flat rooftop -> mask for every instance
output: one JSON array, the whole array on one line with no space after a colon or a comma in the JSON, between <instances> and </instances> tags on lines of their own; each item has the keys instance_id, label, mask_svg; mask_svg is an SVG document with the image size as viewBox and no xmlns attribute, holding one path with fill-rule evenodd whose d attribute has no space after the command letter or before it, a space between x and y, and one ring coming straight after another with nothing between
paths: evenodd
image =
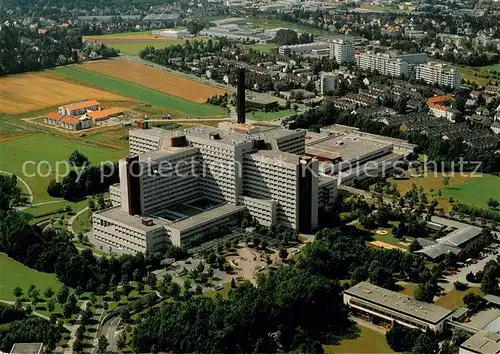
<instances>
[{"instance_id":1,"label":"flat rooftop","mask_svg":"<svg viewBox=\"0 0 500 354\"><path fill-rule=\"evenodd\" d=\"M171 224L168 221L160 219L154 219L153 225L149 226L142 224L142 220L146 218L144 217L134 216L129 214L121 209L121 206L117 206L102 211L94 212L97 214L128 226L139 230L146 231L152 230L156 228L165 226Z\"/></svg>"},{"instance_id":2,"label":"flat rooftop","mask_svg":"<svg viewBox=\"0 0 500 354\"><path fill-rule=\"evenodd\" d=\"M288 164L297 165L299 161L300 156L290 153L280 151L268 150L259 150L256 152L249 155L257 159L261 159L265 162L270 162L277 165L282 164Z\"/></svg>"},{"instance_id":3,"label":"flat rooftop","mask_svg":"<svg viewBox=\"0 0 500 354\"><path fill-rule=\"evenodd\" d=\"M351 295L372 303L409 316L420 319L427 322L436 323L443 319L454 311L436 305L414 300L406 295L385 289L371 284L367 282L362 282L344 291L346 294Z\"/></svg>"},{"instance_id":4,"label":"flat rooftop","mask_svg":"<svg viewBox=\"0 0 500 354\"><path fill-rule=\"evenodd\" d=\"M333 160L337 159L341 157L344 161L355 159L368 154L375 153L379 150L391 146L391 144L364 138L350 134L339 134L323 139L317 139L311 142L306 145L306 153L309 155L313 155L322 158Z\"/></svg>"},{"instance_id":5,"label":"flat rooftop","mask_svg":"<svg viewBox=\"0 0 500 354\"><path fill-rule=\"evenodd\" d=\"M494 332L484 331L479 331L471 337L466 341L459 346L471 352L483 354L494 354L500 352L500 334Z\"/></svg>"},{"instance_id":6,"label":"flat rooftop","mask_svg":"<svg viewBox=\"0 0 500 354\"><path fill-rule=\"evenodd\" d=\"M189 229L197 225L213 220L232 214L236 213L245 209L245 206L237 206L230 204L224 204L188 217L168 224L168 227L174 229L182 231ZM171 209L174 211L176 210L173 208Z\"/></svg>"},{"instance_id":7,"label":"flat rooftop","mask_svg":"<svg viewBox=\"0 0 500 354\"><path fill-rule=\"evenodd\" d=\"M152 128L145 129L141 129L139 128L130 130L129 134L142 137L148 137L167 138L172 135L172 132L164 129L152 127Z\"/></svg>"},{"instance_id":8,"label":"flat rooftop","mask_svg":"<svg viewBox=\"0 0 500 354\"><path fill-rule=\"evenodd\" d=\"M189 141L190 137L195 137L204 139L208 142L215 142L234 146L251 141L254 139L253 135L240 133L229 131L224 130L213 127L200 125L191 128L185 129L185 133ZM218 134L218 139L212 139L210 134Z\"/></svg>"}]
</instances>

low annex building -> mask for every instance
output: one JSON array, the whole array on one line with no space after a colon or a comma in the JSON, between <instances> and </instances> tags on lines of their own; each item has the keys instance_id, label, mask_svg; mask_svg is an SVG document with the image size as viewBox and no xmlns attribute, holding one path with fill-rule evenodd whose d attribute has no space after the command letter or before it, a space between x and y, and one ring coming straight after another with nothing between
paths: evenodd
<instances>
[{"instance_id":1,"label":"low annex building","mask_svg":"<svg viewBox=\"0 0 500 354\"><path fill-rule=\"evenodd\" d=\"M365 317L377 317L382 320L391 323L396 322L407 327L420 329L424 331L431 330L439 333L443 331L446 319L453 311L436 305L415 300L403 294L385 289L366 282L361 282L344 291L344 303L349 307L351 311Z\"/></svg>"}]
</instances>

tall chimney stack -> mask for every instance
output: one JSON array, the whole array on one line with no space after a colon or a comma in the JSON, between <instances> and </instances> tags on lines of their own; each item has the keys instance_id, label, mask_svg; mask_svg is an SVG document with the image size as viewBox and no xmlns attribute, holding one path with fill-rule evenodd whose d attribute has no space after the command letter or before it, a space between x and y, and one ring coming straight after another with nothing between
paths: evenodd
<instances>
[{"instance_id":1,"label":"tall chimney stack","mask_svg":"<svg viewBox=\"0 0 500 354\"><path fill-rule=\"evenodd\" d=\"M237 112L237 120L238 124L244 124L245 122L245 70L241 68L239 70L238 68L237 83L237 100L236 104Z\"/></svg>"}]
</instances>

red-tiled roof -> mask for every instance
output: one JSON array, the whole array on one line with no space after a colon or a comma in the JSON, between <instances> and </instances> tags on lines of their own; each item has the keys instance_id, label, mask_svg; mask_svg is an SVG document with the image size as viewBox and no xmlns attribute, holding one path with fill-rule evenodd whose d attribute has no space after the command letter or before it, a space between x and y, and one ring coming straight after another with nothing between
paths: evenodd
<instances>
[{"instance_id":1,"label":"red-tiled roof","mask_svg":"<svg viewBox=\"0 0 500 354\"><path fill-rule=\"evenodd\" d=\"M66 116L62 118L61 117L60 122L74 125L78 123L80 121L79 118L68 116Z\"/></svg>"},{"instance_id":2,"label":"red-tiled roof","mask_svg":"<svg viewBox=\"0 0 500 354\"><path fill-rule=\"evenodd\" d=\"M114 107L110 108L98 111L93 111L88 113L88 116L96 121L103 120L107 119L109 116L122 114L123 113L123 109L118 107Z\"/></svg>"},{"instance_id":3,"label":"red-tiled roof","mask_svg":"<svg viewBox=\"0 0 500 354\"><path fill-rule=\"evenodd\" d=\"M94 100L89 100L87 101L81 102L68 105L64 106L66 109L73 110L77 110L84 109L89 107L98 106L100 103L98 101Z\"/></svg>"},{"instance_id":4,"label":"red-tiled roof","mask_svg":"<svg viewBox=\"0 0 500 354\"><path fill-rule=\"evenodd\" d=\"M52 120L60 120L63 116L57 112L50 112L46 114L45 114L44 118L45 117Z\"/></svg>"}]
</instances>

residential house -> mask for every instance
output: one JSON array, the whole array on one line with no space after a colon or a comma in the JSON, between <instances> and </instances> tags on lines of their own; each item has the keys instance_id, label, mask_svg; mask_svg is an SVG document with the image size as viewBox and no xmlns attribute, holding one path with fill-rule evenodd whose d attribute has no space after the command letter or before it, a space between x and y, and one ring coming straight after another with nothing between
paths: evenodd
<instances>
[{"instance_id":1,"label":"residential house","mask_svg":"<svg viewBox=\"0 0 500 354\"><path fill-rule=\"evenodd\" d=\"M90 119L86 117L79 118L72 116L66 116L60 119L60 126L65 129L70 130L81 130L85 129L90 128Z\"/></svg>"},{"instance_id":2,"label":"residential house","mask_svg":"<svg viewBox=\"0 0 500 354\"><path fill-rule=\"evenodd\" d=\"M57 112L50 112L44 115L44 120L45 124L53 125L57 125L58 127L60 119L63 117L63 116Z\"/></svg>"},{"instance_id":3,"label":"residential house","mask_svg":"<svg viewBox=\"0 0 500 354\"><path fill-rule=\"evenodd\" d=\"M100 109L100 103L95 100L82 101L84 102L75 103L59 107L59 113L64 116L79 116L84 114L88 111L95 111Z\"/></svg>"},{"instance_id":4,"label":"residential house","mask_svg":"<svg viewBox=\"0 0 500 354\"><path fill-rule=\"evenodd\" d=\"M123 109L118 107L113 107L111 108L88 112L87 116L95 123L99 123L107 120L110 118L118 116L123 114Z\"/></svg>"}]
</instances>

